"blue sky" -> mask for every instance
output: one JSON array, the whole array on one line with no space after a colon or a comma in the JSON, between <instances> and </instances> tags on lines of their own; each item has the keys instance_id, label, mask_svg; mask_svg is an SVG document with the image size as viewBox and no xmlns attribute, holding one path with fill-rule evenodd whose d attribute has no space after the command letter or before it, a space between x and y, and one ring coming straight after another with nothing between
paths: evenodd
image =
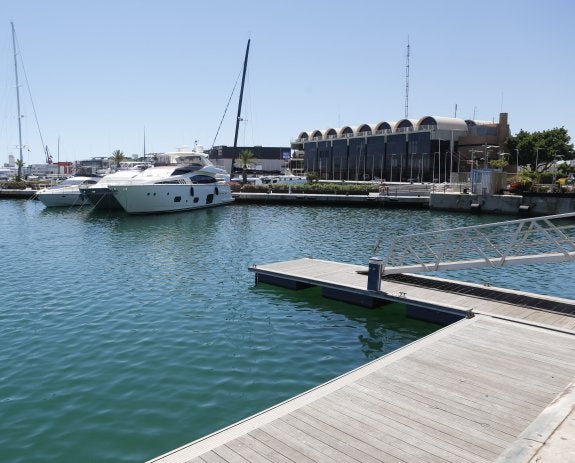
<instances>
[{"instance_id":1,"label":"blue sky","mask_svg":"<svg viewBox=\"0 0 575 463\"><path fill-rule=\"evenodd\" d=\"M496 120L501 111L508 112L511 132L544 130L564 126L575 139L575 100L572 81L575 74L575 3L570 0L424 1L397 2L379 0L337 1L194 1L190 0L0 1L0 99L0 164L18 151L16 104L10 21L14 22L28 84L20 71L25 163L43 162L44 156L28 92L29 87L43 139L55 155L60 137L60 160L76 160L109 155L117 148L129 155L142 153L145 133L147 152L167 151L197 142L210 148L242 64L247 39L252 38L239 145L287 146L302 131L404 118L406 46L410 41L409 117L454 116L457 103L457 117ZM236 90L215 144L233 145L238 94Z\"/></svg>"}]
</instances>

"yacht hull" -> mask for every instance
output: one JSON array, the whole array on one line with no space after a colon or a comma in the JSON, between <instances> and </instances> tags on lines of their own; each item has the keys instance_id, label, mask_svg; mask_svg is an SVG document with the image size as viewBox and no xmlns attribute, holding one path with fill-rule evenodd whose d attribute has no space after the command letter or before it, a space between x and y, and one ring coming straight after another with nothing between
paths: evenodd
<instances>
[{"instance_id":1,"label":"yacht hull","mask_svg":"<svg viewBox=\"0 0 575 463\"><path fill-rule=\"evenodd\" d=\"M127 213L134 214L143 214L177 212L224 205L233 202L230 185L222 183L210 183L208 184L173 184L121 185L109 187L118 202Z\"/></svg>"},{"instance_id":2,"label":"yacht hull","mask_svg":"<svg viewBox=\"0 0 575 463\"><path fill-rule=\"evenodd\" d=\"M47 207L58 207L81 206L87 204L89 204L88 200L82 197L79 191L75 193L70 193L42 192L37 194L37 198Z\"/></svg>"},{"instance_id":3,"label":"yacht hull","mask_svg":"<svg viewBox=\"0 0 575 463\"><path fill-rule=\"evenodd\" d=\"M108 187L103 188L102 187L98 188L87 188L82 191L83 196L94 206L94 209L102 210L117 209L122 209L122 207L116 199L113 194Z\"/></svg>"}]
</instances>

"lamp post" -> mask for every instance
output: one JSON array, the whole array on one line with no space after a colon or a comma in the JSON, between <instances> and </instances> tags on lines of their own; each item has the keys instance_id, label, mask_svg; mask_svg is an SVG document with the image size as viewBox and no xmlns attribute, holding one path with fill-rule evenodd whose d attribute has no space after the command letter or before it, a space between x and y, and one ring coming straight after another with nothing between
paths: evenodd
<instances>
[{"instance_id":1,"label":"lamp post","mask_svg":"<svg viewBox=\"0 0 575 463\"><path fill-rule=\"evenodd\" d=\"M441 141L442 141L439 137L438 139L438 176L439 182L437 183L441 183Z\"/></svg>"},{"instance_id":2,"label":"lamp post","mask_svg":"<svg viewBox=\"0 0 575 463\"><path fill-rule=\"evenodd\" d=\"M396 154L392 152L391 157L392 155L390 165L391 165L390 176L391 177L390 182L393 182L393 167L394 161Z\"/></svg>"},{"instance_id":3,"label":"lamp post","mask_svg":"<svg viewBox=\"0 0 575 463\"><path fill-rule=\"evenodd\" d=\"M541 148L536 148L536 157L535 168L534 170L538 172L538 153Z\"/></svg>"},{"instance_id":4,"label":"lamp post","mask_svg":"<svg viewBox=\"0 0 575 463\"><path fill-rule=\"evenodd\" d=\"M555 154L553 160L554 158L553 175L553 186L555 186L557 171L557 162L558 158L560 160L564 158L562 157L564 156Z\"/></svg>"},{"instance_id":5,"label":"lamp post","mask_svg":"<svg viewBox=\"0 0 575 463\"><path fill-rule=\"evenodd\" d=\"M516 172L518 176L519 172L519 149L517 148L515 149L516 153L516 161L517 163L516 168Z\"/></svg>"}]
</instances>

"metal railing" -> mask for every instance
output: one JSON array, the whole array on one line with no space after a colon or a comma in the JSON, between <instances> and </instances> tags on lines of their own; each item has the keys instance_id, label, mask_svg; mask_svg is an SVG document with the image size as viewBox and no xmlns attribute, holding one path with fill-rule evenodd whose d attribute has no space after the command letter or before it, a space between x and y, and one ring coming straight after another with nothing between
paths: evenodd
<instances>
[{"instance_id":1,"label":"metal railing","mask_svg":"<svg viewBox=\"0 0 575 463\"><path fill-rule=\"evenodd\" d=\"M387 255L383 260L383 274L391 274L408 272L415 273L485 267L502 267L511 265L575 261L575 212L557 215L508 221L499 223L457 228L432 232L417 233L394 238L387 249Z\"/></svg>"}]
</instances>

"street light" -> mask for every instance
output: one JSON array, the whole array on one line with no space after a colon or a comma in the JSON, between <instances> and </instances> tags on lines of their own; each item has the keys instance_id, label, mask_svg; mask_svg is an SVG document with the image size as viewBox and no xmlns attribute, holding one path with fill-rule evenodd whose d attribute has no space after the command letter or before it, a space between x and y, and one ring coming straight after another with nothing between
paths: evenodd
<instances>
[{"instance_id":1,"label":"street light","mask_svg":"<svg viewBox=\"0 0 575 463\"><path fill-rule=\"evenodd\" d=\"M516 157L517 161L516 170L517 176L519 173L519 149L517 148L515 149L516 153Z\"/></svg>"},{"instance_id":2,"label":"street light","mask_svg":"<svg viewBox=\"0 0 575 463\"><path fill-rule=\"evenodd\" d=\"M539 172L538 171L538 153L541 148L536 148L536 156L535 171Z\"/></svg>"},{"instance_id":3,"label":"street light","mask_svg":"<svg viewBox=\"0 0 575 463\"><path fill-rule=\"evenodd\" d=\"M557 159L562 160L564 156L555 154L553 159L554 159L553 178L553 185L555 186L557 171Z\"/></svg>"}]
</instances>

